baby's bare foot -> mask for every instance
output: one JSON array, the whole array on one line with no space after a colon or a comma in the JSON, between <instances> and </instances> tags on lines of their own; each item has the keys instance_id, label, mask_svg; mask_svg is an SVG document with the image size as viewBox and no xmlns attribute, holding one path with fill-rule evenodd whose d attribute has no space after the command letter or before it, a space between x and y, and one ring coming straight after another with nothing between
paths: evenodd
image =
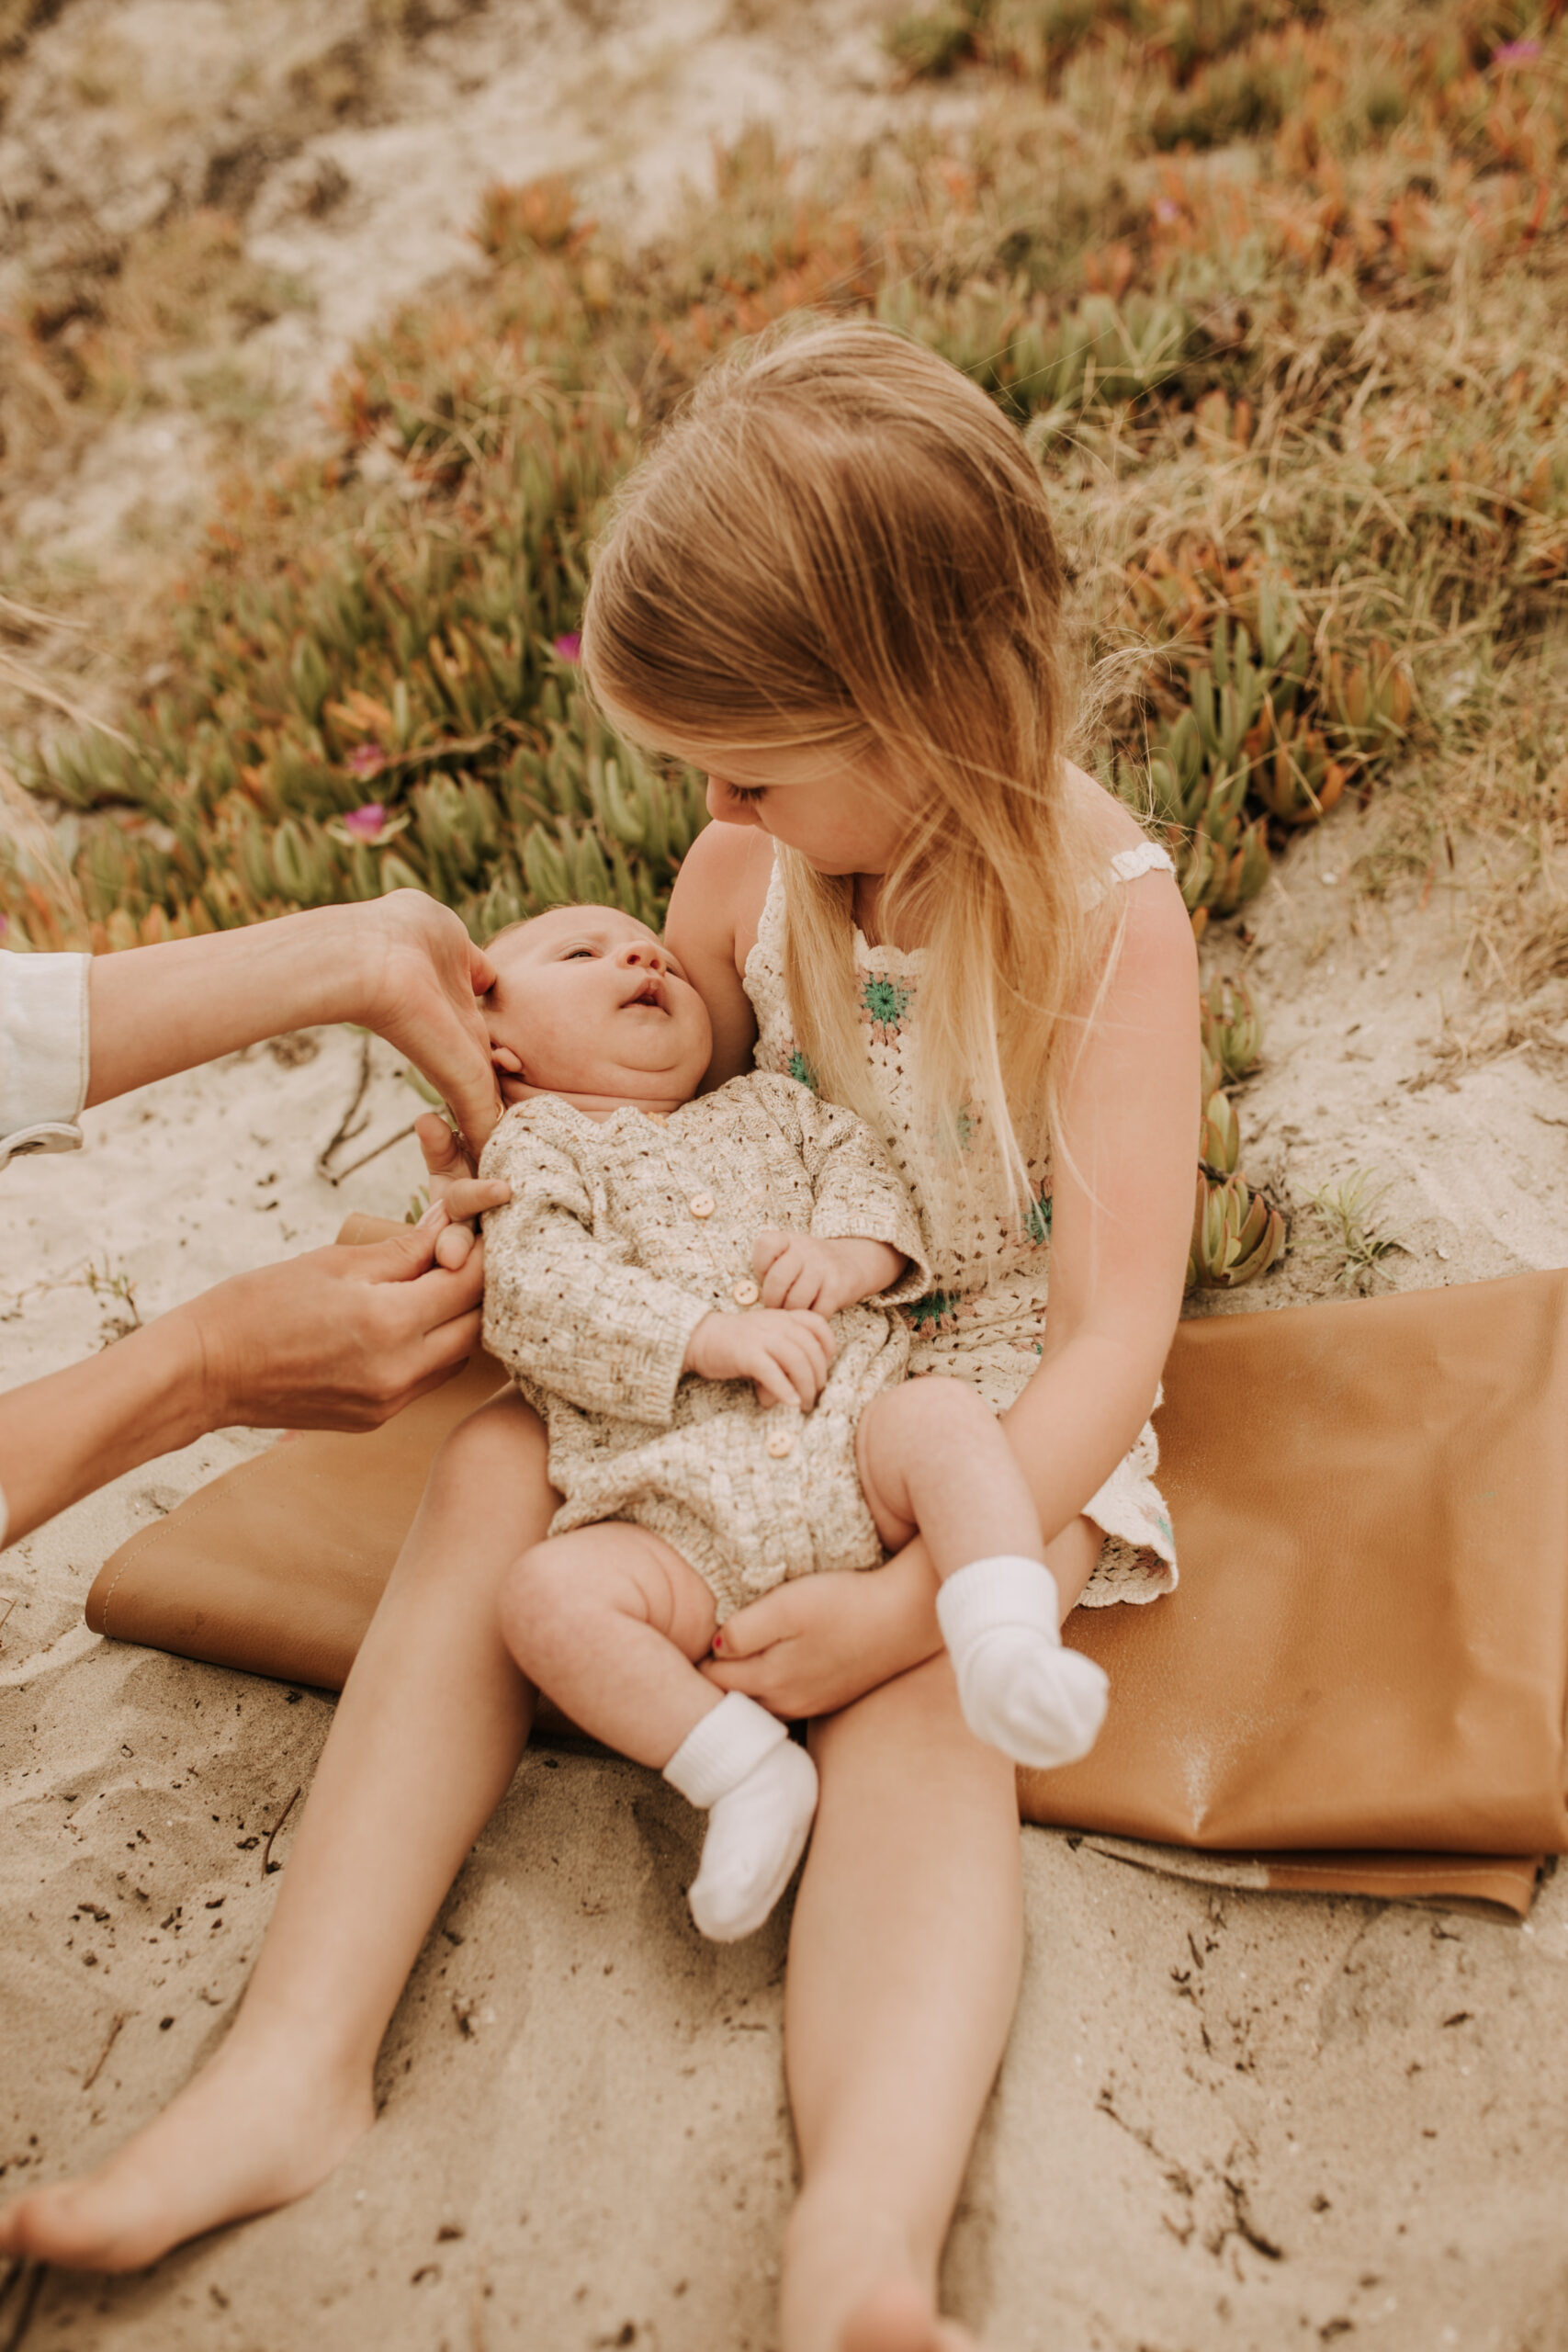
<instances>
[{"instance_id":1,"label":"baby's bare foot","mask_svg":"<svg viewBox=\"0 0 1568 2352\"><path fill-rule=\"evenodd\" d=\"M896 2280L874 2290L854 2311L841 2337L840 2352L976 2352L974 2337L954 2324L942 2320L913 2284Z\"/></svg>"},{"instance_id":2,"label":"baby's bare foot","mask_svg":"<svg viewBox=\"0 0 1568 2352\"><path fill-rule=\"evenodd\" d=\"M230 2045L156 2118L100 2166L79 2178L34 2191L0 2209L0 2252L78 2268L119 2272L141 2269L183 2240L293 2200L324 2180L374 2119L368 2082L351 2088L281 2058L276 2047L242 2052Z\"/></svg>"}]
</instances>

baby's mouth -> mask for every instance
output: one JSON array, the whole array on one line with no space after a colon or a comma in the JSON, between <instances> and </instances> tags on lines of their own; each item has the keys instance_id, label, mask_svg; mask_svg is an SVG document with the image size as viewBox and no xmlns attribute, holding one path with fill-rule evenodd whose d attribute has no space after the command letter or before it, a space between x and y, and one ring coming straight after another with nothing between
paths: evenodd
<instances>
[{"instance_id":1,"label":"baby's mouth","mask_svg":"<svg viewBox=\"0 0 1568 2352\"><path fill-rule=\"evenodd\" d=\"M662 1012L667 1010L663 982L658 975L649 974L623 1001L621 1010L635 1006L650 1006Z\"/></svg>"}]
</instances>

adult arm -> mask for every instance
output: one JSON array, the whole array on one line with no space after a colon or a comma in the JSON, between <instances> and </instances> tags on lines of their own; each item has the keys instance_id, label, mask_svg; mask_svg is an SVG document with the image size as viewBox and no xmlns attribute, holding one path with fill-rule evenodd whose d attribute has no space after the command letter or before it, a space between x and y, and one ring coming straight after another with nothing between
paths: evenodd
<instances>
[{"instance_id":1,"label":"adult arm","mask_svg":"<svg viewBox=\"0 0 1568 2352\"><path fill-rule=\"evenodd\" d=\"M1003 1422L1030 1483L1047 1544L1068 1525L1127 1453L1148 1414L1179 1316L1190 1227L1192 1170L1196 1148L1198 1035L1196 956L1188 919L1168 876L1149 875L1128 886L1127 923L1114 976L1066 1100L1054 1197L1050 1306L1045 1356ZM739 1690L789 1717L831 1712L937 1652L936 1574L919 1539L874 1574L795 1580L734 1615L723 1630L723 1657L705 1668L720 1687Z\"/></svg>"},{"instance_id":2,"label":"adult arm","mask_svg":"<svg viewBox=\"0 0 1568 2352\"><path fill-rule=\"evenodd\" d=\"M355 1430L375 1427L453 1373L479 1344L483 1252L475 1249L455 1271L434 1261L448 1212L437 1204L419 1227L367 1248L328 1248L230 1279L78 1365L0 1395L0 1542L16 1539L109 1479L217 1428L239 1424Z\"/></svg>"},{"instance_id":3,"label":"adult arm","mask_svg":"<svg viewBox=\"0 0 1568 2352\"><path fill-rule=\"evenodd\" d=\"M347 1021L373 1030L407 1056L446 1099L474 1149L481 1147L500 1111L485 1023L475 999L493 983L493 970L455 912L412 888L361 904L327 907L220 933L92 958L89 975L88 1062L85 1102L89 1105L291 1029Z\"/></svg>"}]
</instances>

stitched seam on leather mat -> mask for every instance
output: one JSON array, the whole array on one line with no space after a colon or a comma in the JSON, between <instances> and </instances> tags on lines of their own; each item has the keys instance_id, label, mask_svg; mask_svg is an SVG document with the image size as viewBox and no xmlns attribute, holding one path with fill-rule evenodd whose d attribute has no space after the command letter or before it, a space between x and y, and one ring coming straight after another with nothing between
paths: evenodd
<instances>
[{"instance_id":1,"label":"stitched seam on leather mat","mask_svg":"<svg viewBox=\"0 0 1568 2352\"><path fill-rule=\"evenodd\" d=\"M109 1622L110 1606L121 1582L135 1564L136 1556L141 1547L163 1532L167 1523L165 1520L129 1539L122 1565L104 1598L103 1611L103 1634L108 1638L122 1638L114 1633ZM177 1507L193 1521L213 1507L220 1481L213 1480ZM245 1477L258 1469L270 1458L270 1451L231 1473L237 1487Z\"/></svg>"}]
</instances>

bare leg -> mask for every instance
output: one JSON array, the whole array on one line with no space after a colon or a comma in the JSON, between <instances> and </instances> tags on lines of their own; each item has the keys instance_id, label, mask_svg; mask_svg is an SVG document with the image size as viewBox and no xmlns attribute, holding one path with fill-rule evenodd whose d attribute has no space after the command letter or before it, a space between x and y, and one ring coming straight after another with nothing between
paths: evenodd
<instances>
[{"instance_id":1,"label":"bare leg","mask_svg":"<svg viewBox=\"0 0 1568 2352\"><path fill-rule=\"evenodd\" d=\"M1006 1551L1043 1559L1057 1587L1063 1621L1077 1603L1097 1564L1104 1538L1095 1522L1080 1516L1042 1551L1032 1503L1026 1525L1016 1517L1017 1488L1023 1476L1010 1440L1005 1442L1006 1460L998 1463L986 1432L960 1404L961 1424L942 1392L962 1391L954 1381L910 1383L878 1398L862 1418L857 1435L857 1458L863 1489L880 1533L890 1550L903 1546L919 1527L942 1577L970 1558ZM944 1476L923 1479L919 1495L899 1456L914 1453L913 1477L927 1445L934 1464L939 1450L948 1463ZM951 1445L948 1432L968 1425L977 1451ZM975 1404L998 1437L1006 1430L976 1397ZM929 1417L916 1424L911 1413Z\"/></svg>"},{"instance_id":2,"label":"bare leg","mask_svg":"<svg viewBox=\"0 0 1568 2352\"><path fill-rule=\"evenodd\" d=\"M976 1393L956 1380L927 1378L879 1395L862 1415L857 1430L857 1460L863 1488L881 1538L890 1550L900 1548L918 1532L923 1537L939 1577L944 1579L972 1560L1008 1555L1046 1562L1035 1504L1023 1472L999 1421Z\"/></svg>"},{"instance_id":3,"label":"bare leg","mask_svg":"<svg viewBox=\"0 0 1568 2352\"><path fill-rule=\"evenodd\" d=\"M694 1669L710 1646L716 1620L712 1594L697 1572L662 1538L632 1523L615 1521L581 1528L530 1548L506 1577L502 1595L501 1631L525 1679L550 1697L580 1729L641 1764L662 1770L696 1724L717 1705L721 1694Z\"/></svg>"},{"instance_id":4,"label":"bare leg","mask_svg":"<svg viewBox=\"0 0 1568 2352\"><path fill-rule=\"evenodd\" d=\"M449 1437L337 1710L260 1956L231 2034L213 2060L156 2119L92 2175L16 2200L0 2216L0 2251L75 2266L121 2271L143 2267L183 2238L299 2197L321 2181L373 2120L372 2067L385 2028L444 1894L513 1773L529 1729L533 1697L500 1638L497 1589L519 1550L541 1538L553 1509L543 1431L535 1417L511 1395L484 1408Z\"/></svg>"},{"instance_id":5,"label":"bare leg","mask_svg":"<svg viewBox=\"0 0 1568 2352\"><path fill-rule=\"evenodd\" d=\"M861 1419L857 1442L863 1488L884 1542L901 1544L918 1525L942 1585L936 1609L945 1648L954 1667L961 1710L972 1731L1020 1764L1052 1770L1087 1755L1105 1717L1110 1687L1100 1667L1061 1644L1062 1596L1046 1565L1032 1496L1006 1433L976 1394L957 1382L927 1380L876 1397Z\"/></svg>"},{"instance_id":6,"label":"bare leg","mask_svg":"<svg viewBox=\"0 0 1568 2352\"><path fill-rule=\"evenodd\" d=\"M709 1938L728 1942L756 1930L772 1911L799 1860L815 1813L817 1777L807 1753L790 1742L783 1724L748 1697L721 1695L695 1668L713 1639L717 1612L705 1582L662 1538L634 1524L606 1521L534 1546L507 1578L502 1604L502 1632L523 1673L563 1705L576 1723L640 1762L655 1767L708 1816L701 1868L687 1894L694 1922Z\"/></svg>"},{"instance_id":7,"label":"bare leg","mask_svg":"<svg viewBox=\"0 0 1568 2352\"><path fill-rule=\"evenodd\" d=\"M822 1780L817 1826L795 1913L786 2001L786 2059L804 2178L788 2240L782 2302L785 2352L963 2352L973 2339L936 2312L937 2267L973 2138L1011 2024L1022 1947L1016 1782L1010 1763L967 1731L948 1659L939 1656L814 1727L813 1750ZM943 1572L991 1550L1043 1558L1056 1584L1063 1615L1076 1603L1100 1555L1101 1531L1080 1517L1042 1551L1036 1517L1017 1521L1017 1470L992 1463L986 1430L940 1395L909 1409L923 1383L878 1400L882 1431L862 1420L862 1476L886 1541L902 1541L916 1518ZM946 1426L979 1447L940 1467ZM877 1454L879 1434L914 1462L913 1476Z\"/></svg>"},{"instance_id":8,"label":"bare leg","mask_svg":"<svg viewBox=\"0 0 1568 2352\"><path fill-rule=\"evenodd\" d=\"M822 1780L818 1822L795 1912L786 1999L786 2058L804 2187L790 2226L782 2294L785 2352L956 2352L971 2339L936 2316L936 2268L976 2129L1006 2041L1016 1996L1022 1943L1018 1815L1013 1767L967 1732L946 1657L936 1657L814 1727L813 1750Z\"/></svg>"}]
</instances>

